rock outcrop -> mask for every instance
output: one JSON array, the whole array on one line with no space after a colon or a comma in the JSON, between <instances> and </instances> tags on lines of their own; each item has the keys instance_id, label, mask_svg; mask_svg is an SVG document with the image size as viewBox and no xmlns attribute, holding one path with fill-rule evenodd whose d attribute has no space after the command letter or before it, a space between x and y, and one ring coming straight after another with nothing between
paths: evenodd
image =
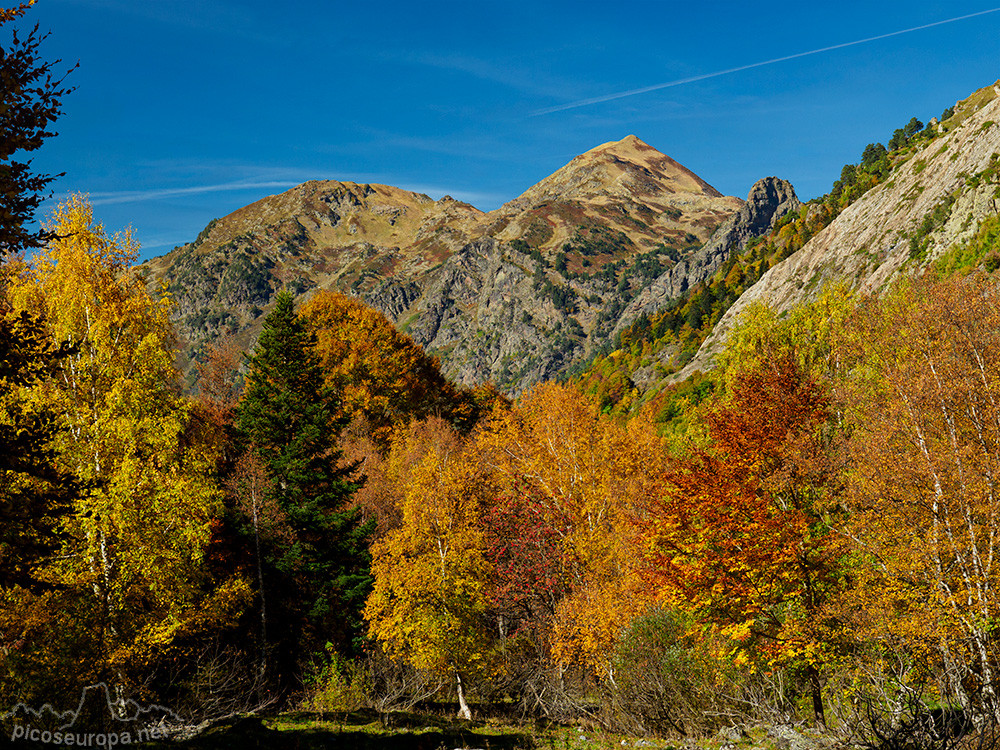
<instances>
[{"instance_id":1,"label":"rock outcrop","mask_svg":"<svg viewBox=\"0 0 1000 750\"><path fill-rule=\"evenodd\" d=\"M790 212L798 211L803 205L789 182L775 177L766 177L753 185L743 206L720 226L702 248L679 262L659 277L633 300L617 324L616 333L644 314L650 314L664 307L671 301L682 296L688 289L709 278L734 254L742 253L750 239L768 234L779 220Z\"/></svg>"}]
</instances>

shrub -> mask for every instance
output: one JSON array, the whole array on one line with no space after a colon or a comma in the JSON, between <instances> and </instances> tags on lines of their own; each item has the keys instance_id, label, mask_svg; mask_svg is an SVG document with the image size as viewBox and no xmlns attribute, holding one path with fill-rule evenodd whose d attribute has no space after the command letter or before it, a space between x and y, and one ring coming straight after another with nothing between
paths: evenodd
<instances>
[{"instance_id":1,"label":"shrub","mask_svg":"<svg viewBox=\"0 0 1000 750\"><path fill-rule=\"evenodd\" d=\"M656 609L634 621L619 643L613 658L613 682L608 692L606 709L612 714L609 722L625 731L651 733L660 735L705 736L734 723L786 723L793 717L795 694L785 673L770 670L763 663L737 669L726 655L726 645L703 629L696 628L685 614L665 609Z\"/></svg>"},{"instance_id":2,"label":"shrub","mask_svg":"<svg viewBox=\"0 0 1000 750\"><path fill-rule=\"evenodd\" d=\"M307 695L304 708L320 713L336 711L354 711L368 706L368 697L371 692L371 675L365 667L342 657L332 650L332 646L329 643L327 651L313 669L313 673L306 680Z\"/></svg>"}]
</instances>

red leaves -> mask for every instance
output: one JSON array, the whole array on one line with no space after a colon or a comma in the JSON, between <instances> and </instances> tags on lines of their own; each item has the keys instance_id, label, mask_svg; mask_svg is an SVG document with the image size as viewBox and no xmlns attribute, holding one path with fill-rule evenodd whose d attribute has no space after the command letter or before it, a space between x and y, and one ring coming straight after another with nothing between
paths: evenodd
<instances>
[{"instance_id":1,"label":"red leaves","mask_svg":"<svg viewBox=\"0 0 1000 750\"><path fill-rule=\"evenodd\" d=\"M705 420L717 453L725 455L725 465L737 471L746 470L757 477L785 468L795 460L793 454L800 439L811 435L813 429L828 418L829 403L816 384L804 375L790 358L784 358L765 367L740 373L734 377L731 401L707 413Z\"/></svg>"},{"instance_id":2,"label":"red leaves","mask_svg":"<svg viewBox=\"0 0 1000 750\"><path fill-rule=\"evenodd\" d=\"M486 543L484 556L493 566L495 577L491 590L492 604L510 616L538 626L538 621L550 619L560 598L566 593L567 557L561 542L569 522L557 511L553 510L539 493L521 484L512 494L498 498L483 520Z\"/></svg>"},{"instance_id":3,"label":"red leaves","mask_svg":"<svg viewBox=\"0 0 1000 750\"><path fill-rule=\"evenodd\" d=\"M745 641L748 634L767 637L778 650L793 652L803 645L790 619L809 616L820 603L815 583L834 562L824 549L829 540L818 528L819 512L817 504L829 475L816 431L829 415L828 401L817 385L802 373L791 359L785 358L737 375L731 385L731 398L708 412L705 421L714 446L712 452L699 452L683 463L678 462L667 474L668 492L654 507L655 523L649 537L655 568L665 598L693 610Z\"/></svg>"}]
</instances>

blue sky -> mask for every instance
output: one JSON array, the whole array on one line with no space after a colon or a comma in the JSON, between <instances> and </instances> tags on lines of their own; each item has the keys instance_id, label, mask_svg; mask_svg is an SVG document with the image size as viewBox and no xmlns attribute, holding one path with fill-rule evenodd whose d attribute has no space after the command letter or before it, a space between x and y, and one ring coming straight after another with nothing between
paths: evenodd
<instances>
[{"instance_id":1,"label":"blue sky","mask_svg":"<svg viewBox=\"0 0 1000 750\"><path fill-rule=\"evenodd\" d=\"M40 0L24 20L51 32L44 54L81 67L68 79L77 90L65 100L58 136L35 155L39 170L67 173L54 184L56 198L75 192L89 193L97 216L112 231L131 224L148 258L194 238L207 221L311 178L383 183L466 200L485 211L498 207L588 148L633 134L684 164L726 194L744 197L754 181L769 174L789 179L804 200L825 193L845 162L857 162L866 143L884 141L913 115L924 121L1000 76L1000 7L970 0L804 3L546 2L456 3L218 0ZM938 25L764 65L760 63L928 25ZM586 101L693 78L700 80L592 103Z\"/></svg>"}]
</instances>

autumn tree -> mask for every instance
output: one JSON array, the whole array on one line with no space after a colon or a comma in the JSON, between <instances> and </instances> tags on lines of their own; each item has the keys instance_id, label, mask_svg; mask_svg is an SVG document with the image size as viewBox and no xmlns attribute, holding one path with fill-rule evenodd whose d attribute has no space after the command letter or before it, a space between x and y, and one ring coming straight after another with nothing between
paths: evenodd
<instances>
[{"instance_id":1,"label":"autumn tree","mask_svg":"<svg viewBox=\"0 0 1000 750\"><path fill-rule=\"evenodd\" d=\"M788 356L735 375L729 400L718 403L704 415L712 447L675 462L667 476L667 490L654 505L652 524L647 534L662 598L669 606L685 610L713 626L734 644L736 663L748 663L755 649L760 649L773 665L795 664L805 669L809 679L816 722L825 725L820 673L831 633L824 607L838 587L839 546L826 521L827 494L833 475L817 433L829 415L829 400Z\"/></svg>"},{"instance_id":2,"label":"autumn tree","mask_svg":"<svg viewBox=\"0 0 1000 750\"><path fill-rule=\"evenodd\" d=\"M545 649L544 640L560 600L569 591L571 562L561 544L569 522L552 509L537 488L526 484L513 487L512 491L493 500L480 522L484 532L485 555L492 567L490 598L499 618L498 629L502 638L522 632L531 632Z\"/></svg>"},{"instance_id":3,"label":"autumn tree","mask_svg":"<svg viewBox=\"0 0 1000 750\"><path fill-rule=\"evenodd\" d=\"M481 410L476 393L459 390L441 374L439 363L377 311L352 298L329 291L319 291L304 304L301 311L316 339L316 351L324 373L326 385L339 395L341 414L349 420L362 417L366 420L376 440L385 447L394 428L431 416L439 416L466 430L474 424Z\"/></svg>"},{"instance_id":4,"label":"autumn tree","mask_svg":"<svg viewBox=\"0 0 1000 750\"><path fill-rule=\"evenodd\" d=\"M537 544L558 549L559 559L566 561L566 589L552 588L547 595L559 595L548 631L549 660L561 670L571 665L582 665L588 673L610 678L611 655L619 637L631 620L650 605L638 573L643 556L636 542L635 528L657 486L658 460L664 449L650 424L637 419L626 426L600 414L596 401L567 386L550 383L537 386L510 409L500 410L481 431L476 443L502 494L527 491L539 525Z\"/></svg>"},{"instance_id":5,"label":"autumn tree","mask_svg":"<svg viewBox=\"0 0 1000 750\"><path fill-rule=\"evenodd\" d=\"M552 677L553 625L563 599L571 593L576 565L563 541L570 524L536 487L524 482L492 500L482 518L484 553L491 570L486 590L505 667L505 687L515 694L520 693L523 707L531 706L547 712L550 701L538 698L549 692ZM558 703L563 696L552 696Z\"/></svg>"},{"instance_id":6,"label":"autumn tree","mask_svg":"<svg viewBox=\"0 0 1000 750\"><path fill-rule=\"evenodd\" d=\"M236 422L250 450L264 467L276 507L285 515L292 535L290 542L267 545L262 599L273 602L275 664L279 678L287 686L301 649L316 648L328 640L349 651L360 630L360 611L370 586L366 541L372 527L361 523L359 509L350 502L359 482L352 475L352 467L340 466L336 438L344 424L334 392L326 386L315 347L315 339L304 319L294 313L292 294L281 292L266 319L258 342L248 361L245 390L236 412Z\"/></svg>"},{"instance_id":7,"label":"autumn tree","mask_svg":"<svg viewBox=\"0 0 1000 750\"><path fill-rule=\"evenodd\" d=\"M854 469L849 476L850 534L856 543L857 583L846 608L858 639L876 645L888 658L908 664L914 673L933 676L953 699L1000 721L997 681L1000 658L996 648L995 624L1000 613L1000 565L997 547L1000 531L996 491L1000 470L1000 300L990 280L975 273L961 280L904 282L882 300L872 300L855 319L845 352L855 360L854 375L846 385L853 432L850 447Z\"/></svg>"},{"instance_id":8,"label":"autumn tree","mask_svg":"<svg viewBox=\"0 0 1000 750\"><path fill-rule=\"evenodd\" d=\"M219 428L224 428L232 424L242 389L242 379L238 371L243 359L244 352L232 337L224 337L211 343L207 346L205 361L197 363L198 383L197 400L203 408L207 419Z\"/></svg>"},{"instance_id":9,"label":"autumn tree","mask_svg":"<svg viewBox=\"0 0 1000 750\"><path fill-rule=\"evenodd\" d=\"M200 564L213 519L219 514L221 494L212 477L215 462L213 445L201 439L191 420L190 405L178 395L167 300L152 296L131 270L138 248L127 234L111 237L94 221L89 205L79 196L58 207L48 230L53 238L10 282L9 296L16 309L45 323L46 336L54 346L71 350L58 373L31 387L30 401L59 415L60 430L51 443L59 467L78 476L86 489L75 499L72 516L62 525L66 538L60 554L46 567L47 578L76 593L81 607L76 614L91 631L78 637L90 639L83 649L96 653L96 663L77 672L79 679L107 679L125 688L137 679L135 671L154 662L178 640L238 612L245 589L237 578L224 582L210 595L200 588ZM44 652L50 633L34 632L35 645Z\"/></svg>"},{"instance_id":10,"label":"autumn tree","mask_svg":"<svg viewBox=\"0 0 1000 750\"><path fill-rule=\"evenodd\" d=\"M412 483L414 474L425 457L427 445L439 440L441 417L429 417L397 428L393 433L388 449L372 437L372 431L365 418L355 418L344 433L344 458L346 462L357 461L366 481L355 495L365 517L376 524L375 536L379 537L402 526L405 489Z\"/></svg>"},{"instance_id":11,"label":"autumn tree","mask_svg":"<svg viewBox=\"0 0 1000 750\"><path fill-rule=\"evenodd\" d=\"M469 457L459 435L440 418L431 418L425 426L414 425L409 432L422 438L418 448L422 455L415 461L403 491L401 525L376 542L372 549L374 587L364 612L372 633L391 657L402 660L419 669L451 680L455 687L462 717L470 719L472 715L466 700L465 686L470 677L497 668L488 588L492 570L483 552L484 542L480 521L487 484L476 462Z\"/></svg>"},{"instance_id":12,"label":"autumn tree","mask_svg":"<svg viewBox=\"0 0 1000 750\"><path fill-rule=\"evenodd\" d=\"M820 384L830 384L844 374L846 368L841 347L842 332L847 326L857 304L857 294L844 284L832 283L825 286L814 300L783 312L758 301L750 305L728 335L725 348L717 358L716 376L723 388L742 372L763 367L777 359L790 358L804 374Z\"/></svg>"}]
</instances>

